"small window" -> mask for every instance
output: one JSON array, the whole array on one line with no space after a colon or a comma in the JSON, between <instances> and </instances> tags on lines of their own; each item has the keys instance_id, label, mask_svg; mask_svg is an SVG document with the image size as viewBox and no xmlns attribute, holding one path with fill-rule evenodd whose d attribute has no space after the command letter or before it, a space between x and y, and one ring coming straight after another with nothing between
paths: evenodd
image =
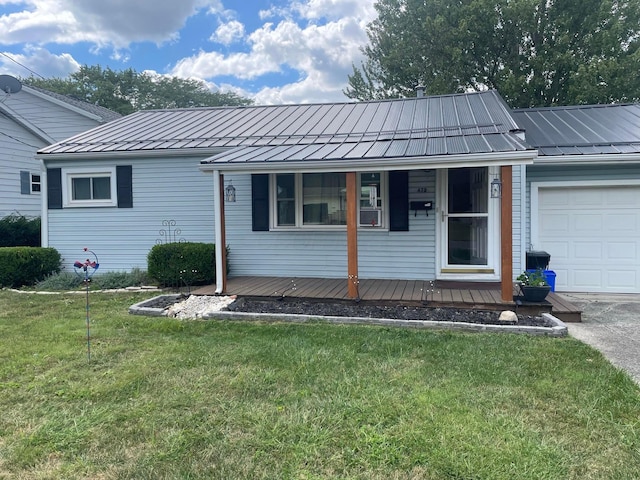
<instances>
[{"instance_id":1,"label":"small window","mask_svg":"<svg viewBox=\"0 0 640 480\"><path fill-rule=\"evenodd\" d=\"M92 172L71 170L65 171L66 180L63 194L65 206L116 206L115 173L112 169L107 169L109 170Z\"/></svg>"},{"instance_id":2,"label":"small window","mask_svg":"<svg viewBox=\"0 0 640 480\"><path fill-rule=\"evenodd\" d=\"M31 174L31 192L33 193L37 193L41 192L41 176L38 174Z\"/></svg>"}]
</instances>

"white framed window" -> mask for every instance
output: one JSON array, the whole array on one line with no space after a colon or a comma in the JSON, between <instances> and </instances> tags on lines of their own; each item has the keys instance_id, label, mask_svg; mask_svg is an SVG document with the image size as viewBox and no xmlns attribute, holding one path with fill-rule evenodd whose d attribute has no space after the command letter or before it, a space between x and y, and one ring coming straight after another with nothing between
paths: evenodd
<instances>
[{"instance_id":1,"label":"white framed window","mask_svg":"<svg viewBox=\"0 0 640 480\"><path fill-rule=\"evenodd\" d=\"M32 173L28 171L20 171L20 191L22 195L40 194L41 190L41 175L38 173Z\"/></svg>"},{"instance_id":2,"label":"white framed window","mask_svg":"<svg viewBox=\"0 0 640 480\"><path fill-rule=\"evenodd\" d=\"M329 173L288 173L271 175L272 229L297 229L301 228L318 229L343 229L346 224L346 173L327 172ZM386 175L381 172L358 173L358 187L359 191L358 212L359 226L365 228L386 228L387 221L385 215Z\"/></svg>"},{"instance_id":3,"label":"white framed window","mask_svg":"<svg viewBox=\"0 0 640 480\"><path fill-rule=\"evenodd\" d=\"M31 174L30 178L31 190L32 193L40 193L41 191L41 175L39 174Z\"/></svg>"},{"instance_id":4,"label":"white framed window","mask_svg":"<svg viewBox=\"0 0 640 480\"><path fill-rule=\"evenodd\" d=\"M63 169L63 203L65 207L84 207L91 206L110 207L117 206L116 179L115 167L93 170Z\"/></svg>"}]
</instances>

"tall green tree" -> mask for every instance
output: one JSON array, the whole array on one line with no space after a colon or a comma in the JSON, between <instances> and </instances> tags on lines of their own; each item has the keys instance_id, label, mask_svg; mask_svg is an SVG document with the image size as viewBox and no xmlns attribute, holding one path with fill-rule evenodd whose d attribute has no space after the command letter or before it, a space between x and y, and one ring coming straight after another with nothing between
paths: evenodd
<instances>
[{"instance_id":1,"label":"tall green tree","mask_svg":"<svg viewBox=\"0 0 640 480\"><path fill-rule=\"evenodd\" d=\"M65 79L57 78L44 79L32 77L24 79L24 83L62 94L71 96L90 103L99 105L125 115L138 110L170 108L181 108L230 105L234 106L251 104L252 100L230 92L215 92L210 90L204 82L198 80L164 76L144 72L140 73L132 69L117 71L99 66L85 65Z\"/></svg>"},{"instance_id":2,"label":"tall green tree","mask_svg":"<svg viewBox=\"0 0 640 480\"><path fill-rule=\"evenodd\" d=\"M424 85L428 94L442 94L496 88L512 107L522 107L639 101L640 94L640 1L630 0L378 0L375 6L379 17L368 25L369 44L362 49L366 59L361 66L354 66L345 95L360 100L414 95L415 85Z\"/></svg>"}]
</instances>

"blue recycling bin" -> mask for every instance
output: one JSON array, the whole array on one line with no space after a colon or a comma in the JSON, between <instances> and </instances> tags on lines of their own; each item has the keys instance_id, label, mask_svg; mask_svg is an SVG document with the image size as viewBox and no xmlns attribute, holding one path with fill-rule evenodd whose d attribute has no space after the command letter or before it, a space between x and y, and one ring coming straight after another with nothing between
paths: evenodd
<instances>
[{"instance_id":1,"label":"blue recycling bin","mask_svg":"<svg viewBox=\"0 0 640 480\"><path fill-rule=\"evenodd\" d=\"M545 277L546 282L548 283L551 288L551 292L555 292L556 273L554 271L550 270L543 270L543 274ZM527 269L527 273L528 272L532 273L537 271L537 269Z\"/></svg>"}]
</instances>

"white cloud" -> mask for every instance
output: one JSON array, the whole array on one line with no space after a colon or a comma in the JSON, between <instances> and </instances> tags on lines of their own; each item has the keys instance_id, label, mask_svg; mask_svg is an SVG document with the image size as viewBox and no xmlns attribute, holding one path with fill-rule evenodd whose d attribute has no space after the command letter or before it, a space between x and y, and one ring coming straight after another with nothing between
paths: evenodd
<instances>
[{"instance_id":1,"label":"white cloud","mask_svg":"<svg viewBox=\"0 0 640 480\"><path fill-rule=\"evenodd\" d=\"M292 9L298 12L303 18L312 19L319 19L323 18L332 19L337 19L346 17L374 19L375 13L372 1L352 0L309 0L305 2L298 1L292 2Z\"/></svg>"},{"instance_id":2,"label":"white cloud","mask_svg":"<svg viewBox=\"0 0 640 480\"><path fill-rule=\"evenodd\" d=\"M224 45L229 45L243 37L245 33L244 25L237 20L233 20L219 26L211 37L211 41L216 41Z\"/></svg>"},{"instance_id":3,"label":"white cloud","mask_svg":"<svg viewBox=\"0 0 640 480\"><path fill-rule=\"evenodd\" d=\"M226 0L0 0L0 5L10 4L19 6L0 16L0 45L32 45L19 56L32 68L43 75L65 76L78 68L78 64L70 54L54 55L44 48L52 44L75 46L88 42L90 52L100 59L110 58L120 64L136 60L136 48L129 48L137 42L155 42L160 48L160 55L167 54L164 64L172 61L173 67L167 67L168 74L201 79L215 85L223 76L226 83L235 78L247 88L249 81L257 85L257 92L242 94L255 97L259 103L283 103L344 100L343 92L352 63L358 64L362 58L361 47L367 43L366 25L375 18L374 0L272 0L270 9L257 12L255 6L243 6L241 12L260 16L263 24L247 31L248 20L223 5L241 9L235 1ZM203 32L199 42L187 44L194 53L179 60L170 57L183 48L180 33L189 18L195 14L209 15L211 30ZM263 89L263 78L268 75L271 86L280 73L291 84ZM25 75L4 61L4 67ZM199 17L200 28L209 21ZM212 49L206 40L217 42ZM193 38L192 31L182 35Z\"/></svg>"},{"instance_id":4,"label":"white cloud","mask_svg":"<svg viewBox=\"0 0 640 480\"><path fill-rule=\"evenodd\" d=\"M80 68L80 64L70 55L66 53L56 55L43 48L35 47L27 47L24 54L18 54L5 52L0 57L0 69L3 73L21 77L26 77L30 76L29 69L36 72L40 75L47 77L55 77L64 78L76 71ZM12 58L16 62L9 60L7 56Z\"/></svg>"},{"instance_id":5,"label":"white cloud","mask_svg":"<svg viewBox=\"0 0 640 480\"><path fill-rule=\"evenodd\" d=\"M296 2L287 12L296 12L308 19L325 18L335 13L335 19L322 24L310 23L301 25L288 16L277 24L267 23L247 36L248 52L225 54L217 52L200 51L196 55L183 59L176 64L171 73L180 76L213 79L220 76L233 76L243 80L256 79L269 73L278 73L286 68L298 71L300 80L282 87L261 89L255 96L257 103L293 103L315 101L334 101L345 100L342 90L346 87L347 75L351 73L353 63L358 64L362 57L361 46L367 43L366 26L374 17L373 0L365 2L361 0L312 0L306 3ZM264 17L284 14L273 9L268 12L261 12Z\"/></svg>"},{"instance_id":6,"label":"white cloud","mask_svg":"<svg viewBox=\"0 0 640 480\"><path fill-rule=\"evenodd\" d=\"M25 0L19 3L25 6L25 10L0 16L0 44L16 44L24 42L43 45L47 43L70 44L81 42L89 42L101 47L126 48L134 41L152 41L160 44L177 38L179 30L183 27L187 18L203 8L207 8L210 13L222 8L219 0L182 0L178 2L171 0L137 0L133 2L129 0Z\"/></svg>"}]
</instances>

